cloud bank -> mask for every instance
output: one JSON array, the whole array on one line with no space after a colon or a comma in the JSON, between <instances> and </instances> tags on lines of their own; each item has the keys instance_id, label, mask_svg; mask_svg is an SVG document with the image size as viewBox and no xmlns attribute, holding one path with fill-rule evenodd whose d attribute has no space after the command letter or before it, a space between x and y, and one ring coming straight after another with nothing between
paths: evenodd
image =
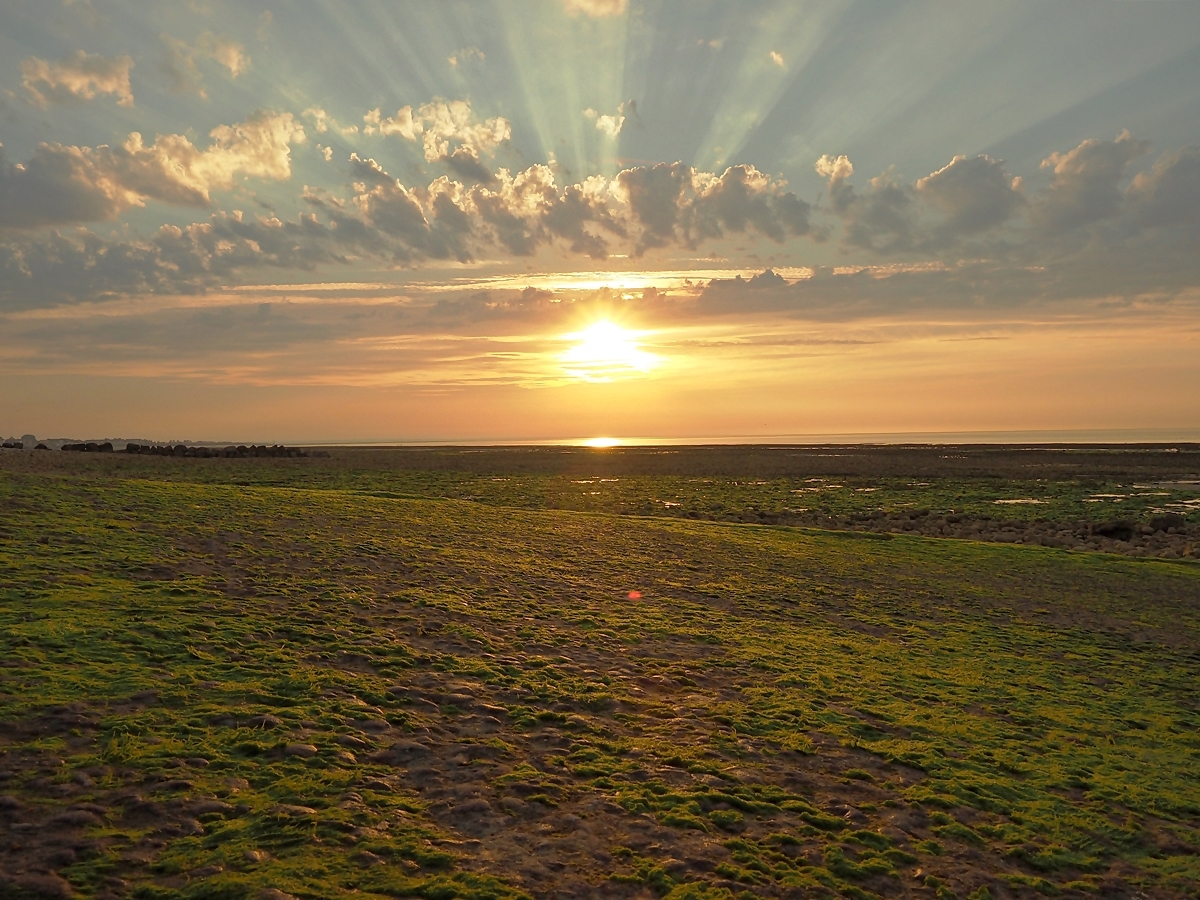
<instances>
[{"instance_id":1,"label":"cloud bank","mask_svg":"<svg viewBox=\"0 0 1200 900\"><path fill-rule=\"evenodd\" d=\"M212 129L210 146L202 151L183 135L159 135L147 146L141 133L133 132L121 146L81 147L44 142L26 164L12 164L0 154L0 229L26 229L44 226L112 220L126 210L152 200L184 206L208 206L213 191L231 188L239 174L283 181L290 176L290 145L305 141L304 129L289 114L263 111L238 124Z\"/></svg>"}]
</instances>

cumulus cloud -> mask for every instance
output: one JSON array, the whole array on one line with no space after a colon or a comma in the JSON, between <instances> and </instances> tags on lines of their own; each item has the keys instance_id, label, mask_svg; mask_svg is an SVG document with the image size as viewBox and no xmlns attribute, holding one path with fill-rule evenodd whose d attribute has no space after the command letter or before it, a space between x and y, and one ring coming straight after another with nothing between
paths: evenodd
<instances>
[{"instance_id":1,"label":"cumulus cloud","mask_svg":"<svg viewBox=\"0 0 1200 900\"><path fill-rule=\"evenodd\" d=\"M948 165L908 186L890 169L870 180L866 189L860 192L849 182L855 168L847 156L826 156L816 161L815 170L829 181L829 209L842 219L844 243L851 247L888 253L942 247L978 235L1008 221L1026 206L1021 180L1006 173L1001 162L982 155L974 157L955 156ZM930 218L931 209L941 214L940 220Z\"/></svg>"},{"instance_id":2,"label":"cumulus cloud","mask_svg":"<svg viewBox=\"0 0 1200 900\"><path fill-rule=\"evenodd\" d=\"M466 67L469 65L481 65L486 59L486 54L477 47L471 46L462 49L451 55L446 59L453 68Z\"/></svg>"},{"instance_id":3,"label":"cumulus cloud","mask_svg":"<svg viewBox=\"0 0 1200 900\"><path fill-rule=\"evenodd\" d=\"M583 111L583 115L594 122L597 130L614 139L619 135L625 122L625 104L623 103L618 106L616 114L612 115L606 114L601 114L594 109L588 108Z\"/></svg>"},{"instance_id":4,"label":"cumulus cloud","mask_svg":"<svg viewBox=\"0 0 1200 900\"><path fill-rule=\"evenodd\" d=\"M1053 153L1042 162L1042 168L1052 169L1053 179L1033 208L1034 218L1045 229L1069 230L1110 217L1118 212L1122 198L1119 186L1130 163L1147 152L1150 147L1148 142L1134 139L1127 130L1111 141L1087 139L1067 153Z\"/></svg>"},{"instance_id":5,"label":"cumulus cloud","mask_svg":"<svg viewBox=\"0 0 1200 900\"><path fill-rule=\"evenodd\" d=\"M193 45L165 34L160 36L165 52L161 67L169 78L171 90L177 93L195 93L201 97L208 97L203 84L203 75L197 63L198 59L211 59L228 69L230 76L235 78L247 70L251 61L243 45L227 37L204 31Z\"/></svg>"},{"instance_id":6,"label":"cumulus cloud","mask_svg":"<svg viewBox=\"0 0 1200 900\"><path fill-rule=\"evenodd\" d=\"M867 191L859 192L848 181L854 170L851 161L845 156L834 157L822 156L815 165L816 172L829 180L830 202L833 211L841 217L844 231L844 241L852 247L888 253L914 248L916 229L913 190L901 183L893 171L889 170L870 180Z\"/></svg>"},{"instance_id":7,"label":"cumulus cloud","mask_svg":"<svg viewBox=\"0 0 1200 900\"><path fill-rule=\"evenodd\" d=\"M0 243L0 299L10 308L56 300L86 297L91 299L116 294L159 293L197 293L217 285L248 267L272 267L308 271L323 263L348 262L347 252L360 252L354 231L341 232L335 225L318 223L315 216L307 213L288 223L271 216L249 217L237 212L216 214L208 221L182 227L164 226L147 239L104 238L84 228L65 234L57 232Z\"/></svg>"},{"instance_id":8,"label":"cumulus cloud","mask_svg":"<svg viewBox=\"0 0 1200 900\"><path fill-rule=\"evenodd\" d=\"M89 231L11 237L0 243L0 296L26 299L37 294L68 297L110 292L202 290L243 270L264 266L301 268L364 259L407 267L428 259L468 261L485 252L524 257L552 247L602 260L615 252L634 253L669 245L694 248L704 241L755 231L775 240L808 232L808 207L780 183L747 166L732 167L721 174L698 172L682 164L627 169L611 180L597 175L575 184L559 185L551 168L536 164L514 174L502 169L487 183L468 184L442 176L423 186L404 186L373 159L350 155L352 198L347 202L319 189L305 189L303 197L312 211L293 221L221 213L185 229L167 225L150 239L102 238ZM209 152L240 157L204 180L202 162L174 152L179 145L161 136L148 148L136 142L119 150L51 147L22 169L4 164L0 201L9 228L112 218L116 211L152 197L180 203L201 203L201 186L210 188L234 170L271 176L285 173L286 160L239 145L263 143L249 136L255 129L243 123L235 136L216 134ZM165 182L165 158L179 158L185 162L173 181ZM11 209L33 210L17 217Z\"/></svg>"},{"instance_id":9,"label":"cumulus cloud","mask_svg":"<svg viewBox=\"0 0 1200 900\"><path fill-rule=\"evenodd\" d=\"M503 116L479 121L467 101L446 101L438 99L422 105L415 112L411 106L402 107L393 117L383 118L380 109L371 110L364 117L364 134L398 135L410 141L422 140L425 159L430 162L447 160L452 154L461 149L477 159L481 154L490 152L511 137L511 125Z\"/></svg>"},{"instance_id":10,"label":"cumulus cloud","mask_svg":"<svg viewBox=\"0 0 1200 900\"><path fill-rule=\"evenodd\" d=\"M770 51L769 58L772 63L782 68L785 67L785 62L783 56L779 53L775 51Z\"/></svg>"},{"instance_id":11,"label":"cumulus cloud","mask_svg":"<svg viewBox=\"0 0 1200 900\"><path fill-rule=\"evenodd\" d=\"M331 130L338 132L343 136L347 136L358 133L359 129L357 125L339 126L336 120L332 117L322 108L314 106L303 111L302 116L310 121L316 133L323 134Z\"/></svg>"},{"instance_id":12,"label":"cumulus cloud","mask_svg":"<svg viewBox=\"0 0 1200 900\"><path fill-rule=\"evenodd\" d=\"M180 205L203 206L209 204L211 191L230 188L239 174L283 181L290 176L290 145L305 141L304 130L289 113L256 112L243 123L212 129L210 146L202 151L183 135L160 135L148 146L140 133L132 132L122 146L82 147L43 143L26 164L10 164L0 156L0 228L32 228L48 225L110 220L132 206L142 206L149 199Z\"/></svg>"},{"instance_id":13,"label":"cumulus cloud","mask_svg":"<svg viewBox=\"0 0 1200 900\"><path fill-rule=\"evenodd\" d=\"M1024 205L1025 199L1020 190L1021 181L1005 173L1002 162L982 155L974 157L956 156L948 165L916 182L916 190L921 198L941 210L946 216L946 229L956 235L972 235L1006 222Z\"/></svg>"},{"instance_id":14,"label":"cumulus cloud","mask_svg":"<svg viewBox=\"0 0 1200 900\"><path fill-rule=\"evenodd\" d=\"M775 241L809 232L809 206L778 182L748 166L732 166L721 175L699 172L680 163L626 169L610 180L597 175L577 184L558 186L552 168L539 164L513 174L502 168L486 182L470 186L442 177L423 188L410 188L393 179L374 160L351 157L356 206L365 222L403 243L397 258L420 257L470 259L479 247L497 246L514 256L529 256L544 246L563 243L572 251L602 260L614 252L614 243L634 254L672 245L694 248L703 242L753 231Z\"/></svg>"},{"instance_id":15,"label":"cumulus cloud","mask_svg":"<svg viewBox=\"0 0 1200 900\"><path fill-rule=\"evenodd\" d=\"M1126 192L1126 199L1131 204L1134 216L1140 224L1152 227L1176 225L1200 225L1200 147L1190 147L1164 154L1156 161L1151 171L1140 173L1135 177Z\"/></svg>"},{"instance_id":16,"label":"cumulus cloud","mask_svg":"<svg viewBox=\"0 0 1200 900\"><path fill-rule=\"evenodd\" d=\"M594 17L603 17L623 14L627 7L627 0L563 0L565 10L572 14L582 14Z\"/></svg>"},{"instance_id":17,"label":"cumulus cloud","mask_svg":"<svg viewBox=\"0 0 1200 900\"><path fill-rule=\"evenodd\" d=\"M56 64L36 57L29 57L21 62L22 84L31 102L43 108L50 104L89 100L106 93L116 96L118 105L132 107L134 100L130 83L130 71L134 64L130 56L108 57L87 54L81 50Z\"/></svg>"}]
</instances>

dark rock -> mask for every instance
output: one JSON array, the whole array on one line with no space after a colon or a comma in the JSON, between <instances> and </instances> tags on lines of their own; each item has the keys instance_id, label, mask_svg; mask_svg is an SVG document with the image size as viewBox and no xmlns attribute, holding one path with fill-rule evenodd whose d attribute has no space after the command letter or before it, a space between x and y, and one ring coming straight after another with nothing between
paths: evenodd
<instances>
[{"instance_id":1,"label":"dark rock","mask_svg":"<svg viewBox=\"0 0 1200 900\"><path fill-rule=\"evenodd\" d=\"M73 809L62 812L50 819L48 824L52 826L73 828L94 826L103 824L102 820L94 813L83 809Z\"/></svg>"},{"instance_id":2,"label":"dark rock","mask_svg":"<svg viewBox=\"0 0 1200 900\"><path fill-rule=\"evenodd\" d=\"M211 799L197 801L189 805L188 809L191 814L197 816L213 814L219 814L226 817L232 815L236 809L230 804L219 800Z\"/></svg>"},{"instance_id":3,"label":"dark rock","mask_svg":"<svg viewBox=\"0 0 1200 900\"><path fill-rule=\"evenodd\" d=\"M427 756L430 752L429 748L417 742L408 740L399 740L390 747L369 757L374 761L398 765L406 765L413 760Z\"/></svg>"},{"instance_id":4,"label":"dark rock","mask_svg":"<svg viewBox=\"0 0 1200 900\"><path fill-rule=\"evenodd\" d=\"M1122 541L1128 541L1133 538L1135 531L1135 524L1128 520L1115 520L1091 525L1090 531L1092 535Z\"/></svg>"},{"instance_id":5,"label":"dark rock","mask_svg":"<svg viewBox=\"0 0 1200 900\"><path fill-rule=\"evenodd\" d=\"M50 900L65 900L75 895L68 881L56 875L47 873L30 873L17 876L9 882L16 890L17 896L25 895ZM5 879L0 875L0 887L4 886ZM8 895L7 890L3 894Z\"/></svg>"},{"instance_id":6,"label":"dark rock","mask_svg":"<svg viewBox=\"0 0 1200 900\"><path fill-rule=\"evenodd\" d=\"M1186 523L1182 515L1175 513L1165 513L1154 517L1150 519L1148 525L1152 532L1165 532L1170 528L1182 528Z\"/></svg>"}]
</instances>

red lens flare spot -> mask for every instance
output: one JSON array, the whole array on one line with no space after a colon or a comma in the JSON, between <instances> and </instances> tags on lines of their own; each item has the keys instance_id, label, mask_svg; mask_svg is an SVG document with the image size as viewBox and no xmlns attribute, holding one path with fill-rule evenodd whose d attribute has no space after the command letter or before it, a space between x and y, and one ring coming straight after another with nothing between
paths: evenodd
<instances>
[{"instance_id":1,"label":"red lens flare spot","mask_svg":"<svg viewBox=\"0 0 1200 900\"><path fill-rule=\"evenodd\" d=\"M627 593L627 598L631 600L638 600L642 599L642 593L636 590L632 590Z\"/></svg>"}]
</instances>

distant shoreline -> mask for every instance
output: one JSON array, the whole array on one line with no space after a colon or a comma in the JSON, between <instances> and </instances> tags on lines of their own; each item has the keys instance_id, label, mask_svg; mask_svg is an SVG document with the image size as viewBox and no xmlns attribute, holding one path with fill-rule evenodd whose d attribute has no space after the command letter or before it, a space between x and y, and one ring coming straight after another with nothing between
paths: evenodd
<instances>
[{"instance_id":1,"label":"distant shoreline","mask_svg":"<svg viewBox=\"0 0 1200 900\"><path fill-rule=\"evenodd\" d=\"M1200 444L1200 428L1190 429L1133 429L861 433L699 436L677 437L609 436L532 439L504 439L420 438L370 441L340 440L154 440L146 438L36 438L30 443L31 435L3 439L7 441L23 441L27 450L41 442L56 451L66 444L88 442L111 443L118 452L130 444L211 448L257 444L282 444L290 447L332 449L449 448L553 448L610 449L664 447L744 446L751 447L976 446L1059 448L1108 446L1163 447Z\"/></svg>"}]
</instances>

